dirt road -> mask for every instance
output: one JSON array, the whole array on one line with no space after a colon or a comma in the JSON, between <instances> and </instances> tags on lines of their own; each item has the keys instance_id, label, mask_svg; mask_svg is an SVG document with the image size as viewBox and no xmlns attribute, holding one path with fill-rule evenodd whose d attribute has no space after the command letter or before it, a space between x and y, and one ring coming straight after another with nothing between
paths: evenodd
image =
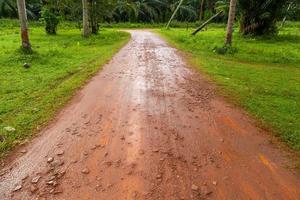
<instances>
[{"instance_id":1,"label":"dirt road","mask_svg":"<svg viewBox=\"0 0 300 200\"><path fill-rule=\"evenodd\" d=\"M57 116L55 121L48 127L29 145L23 148L16 158L5 168L0 179L0 199L54 199L91 200L162 199L166 200L189 199L285 199L300 199L300 178L285 167L288 162L283 153L269 144L268 136L263 132L254 126L254 124L243 112L227 103L214 93L214 87L186 65L178 51L170 47L156 35L147 31L131 31L132 39L73 99L69 105Z\"/></svg>"}]
</instances>

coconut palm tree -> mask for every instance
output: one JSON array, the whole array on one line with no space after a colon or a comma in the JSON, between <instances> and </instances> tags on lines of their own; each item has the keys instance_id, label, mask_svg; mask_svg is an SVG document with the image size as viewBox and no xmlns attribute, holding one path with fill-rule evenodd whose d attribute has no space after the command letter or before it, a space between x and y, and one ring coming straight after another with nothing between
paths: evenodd
<instances>
[{"instance_id":1,"label":"coconut palm tree","mask_svg":"<svg viewBox=\"0 0 300 200\"><path fill-rule=\"evenodd\" d=\"M231 45L232 43L232 36L234 23L235 19L236 11L237 0L230 0L230 4L228 17L227 28L227 32L226 36L225 45Z\"/></svg>"},{"instance_id":2,"label":"coconut palm tree","mask_svg":"<svg viewBox=\"0 0 300 200\"><path fill-rule=\"evenodd\" d=\"M19 18L21 30L21 33L22 47L27 50L31 51L31 45L29 40L28 27L27 17L26 10L25 0L17 0L17 3Z\"/></svg>"},{"instance_id":3,"label":"coconut palm tree","mask_svg":"<svg viewBox=\"0 0 300 200\"><path fill-rule=\"evenodd\" d=\"M89 37L90 33L89 26L89 21L88 6L88 1L86 0L82 0L83 17L83 36L85 37Z\"/></svg>"}]
</instances>

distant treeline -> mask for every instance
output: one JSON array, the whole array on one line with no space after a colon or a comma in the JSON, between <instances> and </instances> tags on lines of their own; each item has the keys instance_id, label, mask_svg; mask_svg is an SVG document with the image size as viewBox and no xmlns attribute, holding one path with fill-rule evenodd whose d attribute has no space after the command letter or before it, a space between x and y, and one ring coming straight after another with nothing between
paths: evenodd
<instances>
[{"instance_id":1,"label":"distant treeline","mask_svg":"<svg viewBox=\"0 0 300 200\"><path fill-rule=\"evenodd\" d=\"M180 0L89 0L90 8L93 14L91 17L100 22L133 22L156 23L162 23L168 20L178 4ZM247 14L256 13L260 10L259 17L264 17L268 18L273 12L280 12L278 15L282 18L286 17L287 20L300 20L300 0L239 0L238 5L238 15L242 18L245 14L245 10L248 10ZM81 20L82 10L81 0L26 0L27 14L29 19L39 19L41 15L41 11L45 6L52 9L50 10L66 20L79 21ZM175 17L175 20L192 22L207 19L216 13L220 9L226 9L226 5L229 5L229 0L184 0L183 4ZM17 18L17 9L16 0L0 0L0 17L9 18ZM223 15L215 19L216 22L226 22L226 15Z\"/></svg>"}]
</instances>

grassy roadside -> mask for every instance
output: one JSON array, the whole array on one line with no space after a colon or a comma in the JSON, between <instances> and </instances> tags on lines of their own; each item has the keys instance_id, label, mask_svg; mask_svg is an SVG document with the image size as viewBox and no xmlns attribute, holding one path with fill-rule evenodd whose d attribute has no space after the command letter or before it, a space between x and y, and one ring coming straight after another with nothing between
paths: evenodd
<instances>
[{"instance_id":1,"label":"grassy roadside","mask_svg":"<svg viewBox=\"0 0 300 200\"><path fill-rule=\"evenodd\" d=\"M234 45L239 51L232 55L219 55L214 52L214 46L222 47L225 34L225 29L221 27L211 27L207 30L194 37L189 36L190 32L183 29L157 30L159 34L166 38L169 43L184 51L189 53L189 58L193 65L203 72L207 74L220 86L221 92L239 104L260 121L262 125L272 130L274 134L284 140L289 146L300 152L300 47L300 23L289 23L287 27L280 32L279 36L271 39L265 38L260 38L254 39L241 37L236 33L234 36Z\"/></svg>"},{"instance_id":2,"label":"grassy roadside","mask_svg":"<svg viewBox=\"0 0 300 200\"><path fill-rule=\"evenodd\" d=\"M107 62L130 38L129 34L109 29L103 29L99 35L86 39L82 38L80 32L76 29L60 29L57 36L50 36L45 34L42 27L35 26L31 26L30 33L30 37L34 52L32 55L27 55L18 50L20 45L19 32L19 28L12 23L0 22L7 26L0 26L0 158L15 146L34 135L44 125L49 121L60 108L64 106L78 88L79 88ZM30 63L31 67L28 69L23 68L23 63ZM16 131L8 131L6 127L13 127Z\"/></svg>"}]
</instances>

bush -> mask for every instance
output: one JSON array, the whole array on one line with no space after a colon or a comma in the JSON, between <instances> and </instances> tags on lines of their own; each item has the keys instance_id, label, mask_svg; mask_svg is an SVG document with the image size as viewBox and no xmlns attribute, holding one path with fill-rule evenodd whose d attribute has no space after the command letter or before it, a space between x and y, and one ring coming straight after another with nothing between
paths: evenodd
<instances>
[{"instance_id":1,"label":"bush","mask_svg":"<svg viewBox=\"0 0 300 200\"><path fill-rule=\"evenodd\" d=\"M41 19L45 24L45 29L47 34L50 34L55 35L57 31L57 27L59 23L59 17L53 12L51 12L51 10L45 7L44 7L41 12Z\"/></svg>"}]
</instances>

